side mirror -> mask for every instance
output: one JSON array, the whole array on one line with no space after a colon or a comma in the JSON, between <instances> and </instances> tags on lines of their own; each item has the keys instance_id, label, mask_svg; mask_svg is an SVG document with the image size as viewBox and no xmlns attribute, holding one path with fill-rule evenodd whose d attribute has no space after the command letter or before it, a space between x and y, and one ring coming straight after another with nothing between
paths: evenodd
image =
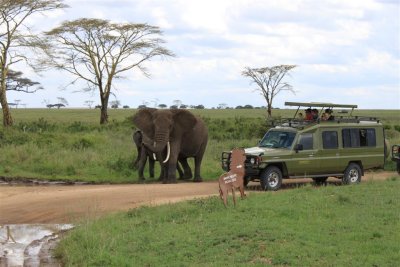
<instances>
[{"instance_id":1,"label":"side mirror","mask_svg":"<svg viewBox=\"0 0 400 267\"><path fill-rule=\"evenodd\" d=\"M296 144L294 148L294 149L296 152L297 154L298 152L299 151L303 150L303 145L301 144Z\"/></svg>"}]
</instances>

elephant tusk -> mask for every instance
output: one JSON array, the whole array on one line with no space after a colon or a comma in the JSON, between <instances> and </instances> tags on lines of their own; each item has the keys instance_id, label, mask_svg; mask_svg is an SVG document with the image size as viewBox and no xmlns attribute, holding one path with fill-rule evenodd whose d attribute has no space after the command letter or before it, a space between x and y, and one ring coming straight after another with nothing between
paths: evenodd
<instances>
[{"instance_id":1,"label":"elephant tusk","mask_svg":"<svg viewBox=\"0 0 400 267\"><path fill-rule=\"evenodd\" d=\"M153 153L153 159L156 161L157 160L156 155L157 154ZM154 140L153 147L156 147L156 143Z\"/></svg>"},{"instance_id":2,"label":"elephant tusk","mask_svg":"<svg viewBox=\"0 0 400 267\"><path fill-rule=\"evenodd\" d=\"M168 161L170 157L170 142L167 142L167 156L165 160L164 159L163 163L169 162Z\"/></svg>"}]
</instances>

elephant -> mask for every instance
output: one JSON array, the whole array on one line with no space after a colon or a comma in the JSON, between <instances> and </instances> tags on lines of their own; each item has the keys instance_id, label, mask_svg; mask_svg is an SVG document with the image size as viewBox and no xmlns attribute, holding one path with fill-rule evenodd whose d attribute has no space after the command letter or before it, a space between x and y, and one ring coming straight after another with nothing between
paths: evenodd
<instances>
[{"instance_id":1,"label":"elephant","mask_svg":"<svg viewBox=\"0 0 400 267\"><path fill-rule=\"evenodd\" d=\"M134 125L142 131L150 140L143 140L144 146L154 153L158 153L163 151L167 148L170 153L170 157L167 166L167 174L164 183L176 183L176 172L178 159L181 163L184 170L184 177L188 178L192 176L191 171L187 162L187 158L194 157L195 167L194 182L201 182L202 180L200 173L201 164L208 141L208 131L206 126L202 119L194 115L187 110L181 109L167 109L143 108L136 113L133 118Z\"/></svg>"},{"instance_id":2,"label":"elephant","mask_svg":"<svg viewBox=\"0 0 400 267\"><path fill-rule=\"evenodd\" d=\"M137 157L133 164L134 168L138 169L139 180L144 181L144 168L148 158L149 160L149 172L150 178L154 178L154 164L157 159L160 163L161 167L161 171L160 175L159 180L164 180L166 172L165 169L166 168L165 163L162 162L166 159L161 155L164 153L158 153L157 152L158 156L145 147L142 140L147 138L140 130L136 130L132 137L137 149ZM177 169L179 174L180 179L183 179L183 172L178 163Z\"/></svg>"}]
</instances>

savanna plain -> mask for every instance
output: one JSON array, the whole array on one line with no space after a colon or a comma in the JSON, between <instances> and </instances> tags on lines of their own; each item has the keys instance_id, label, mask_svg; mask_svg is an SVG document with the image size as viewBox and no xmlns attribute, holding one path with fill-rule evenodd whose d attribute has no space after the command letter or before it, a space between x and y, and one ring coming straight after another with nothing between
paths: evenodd
<instances>
[{"instance_id":1,"label":"savanna plain","mask_svg":"<svg viewBox=\"0 0 400 267\"><path fill-rule=\"evenodd\" d=\"M311 184L291 190L264 193L250 192L249 197L239 202L236 208L225 208L217 197L155 207L144 207L94 220L86 220L79 223L77 228L66 235L55 253L66 266L253 266L275 265L280 266L396 266L400 260L400 178L395 175L386 181L373 181L354 186L337 186L315 187ZM131 109L110 110L109 124L99 126L99 110L81 109L13 109L15 124L11 129L0 128L0 176L10 179L35 179L79 181L94 183L138 183L138 176L131 163L136 159L136 150L132 140L133 125L130 118L136 111ZM237 147L254 147L267 130L265 110L254 109L250 110L191 110L204 119L209 129L209 141L202 165L203 180L216 180L222 172L220 165L221 152ZM400 123L399 110L358 110L354 115L379 117L382 121L390 144L400 144ZM275 117L292 117L295 110L272 110ZM396 166L388 160L384 170L394 171ZM154 179L146 179L147 184L157 182L158 168Z\"/></svg>"}]
</instances>

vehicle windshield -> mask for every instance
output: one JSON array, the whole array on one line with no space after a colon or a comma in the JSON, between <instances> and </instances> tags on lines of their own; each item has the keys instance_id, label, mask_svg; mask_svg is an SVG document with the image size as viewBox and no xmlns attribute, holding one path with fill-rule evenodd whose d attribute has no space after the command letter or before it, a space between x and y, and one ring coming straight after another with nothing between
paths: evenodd
<instances>
[{"instance_id":1,"label":"vehicle windshield","mask_svg":"<svg viewBox=\"0 0 400 267\"><path fill-rule=\"evenodd\" d=\"M296 133L294 132L278 131L268 131L260 142L259 147L280 148L290 148L296 135Z\"/></svg>"}]
</instances>

